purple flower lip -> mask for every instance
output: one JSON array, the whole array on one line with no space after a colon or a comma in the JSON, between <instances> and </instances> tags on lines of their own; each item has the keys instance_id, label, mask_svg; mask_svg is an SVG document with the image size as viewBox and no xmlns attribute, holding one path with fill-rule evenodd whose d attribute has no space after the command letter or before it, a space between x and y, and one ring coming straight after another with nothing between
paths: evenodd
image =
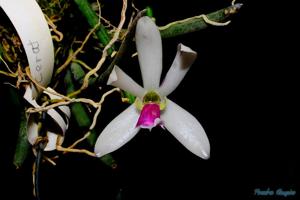
<instances>
[{"instance_id":1,"label":"purple flower lip","mask_svg":"<svg viewBox=\"0 0 300 200\"><path fill-rule=\"evenodd\" d=\"M148 103L144 105L142 109L136 125L136 127L146 128L151 130L154 127L162 123L161 119L160 118L160 107L158 104L154 103Z\"/></svg>"}]
</instances>

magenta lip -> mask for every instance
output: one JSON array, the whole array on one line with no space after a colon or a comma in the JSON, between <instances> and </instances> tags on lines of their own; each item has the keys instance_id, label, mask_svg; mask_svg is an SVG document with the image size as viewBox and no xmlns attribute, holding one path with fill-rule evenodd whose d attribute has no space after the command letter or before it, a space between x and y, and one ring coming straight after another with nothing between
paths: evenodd
<instances>
[{"instance_id":1,"label":"magenta lip","mask_svg":"<svg viewBox=\"0 0 300 200\"><path fill-rule=\"evenodd\" d=\"M142 109L138 121L136 125L136 127L147 128L151 130L154 127L161 123L160 114L160 107L158 104L154 103L147 103L149 104L145 104Z\"/></svg>"}]
</instances>

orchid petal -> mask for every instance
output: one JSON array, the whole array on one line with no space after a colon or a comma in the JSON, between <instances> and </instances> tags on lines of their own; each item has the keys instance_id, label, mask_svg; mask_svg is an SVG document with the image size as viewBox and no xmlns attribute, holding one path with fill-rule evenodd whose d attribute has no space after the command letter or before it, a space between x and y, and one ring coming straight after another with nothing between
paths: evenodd
<instances>
[{"instance_id":1,"label":"orchid petal","mask_svg":"<svg viewBox=\"0 0 300 200\"><path fill-rule=\"evenodd\" d=\"M111 85L117 87L121 89L129 92L132 94L141 98L144 95L145 91L146 90L139 85L130 77L123 71L117 66L115 64L114 68L111 73L107 82L108 85Z\"/></svg>"},{"instance_id":2,"label":"orchid petal","mask_svg":"<svg viewBox=\"0 0 300 200\"><path fill-rule=\"evenodd\" d=\"M145 17L140 18L137 24L136 29L136 34L135 36L139 62L141 70L144 88L149 89L157 89L159 86L160 78L162 70L162 43L160 33L157 27L153 21L149 17L145 16Z\"/></svg>"},{"instance_id":3,"label":"orchid petal","mask_svg":"<svg viewBox=\"0 0 300 200\"><path fill-rule=\"evenodd\" d=\"M170 131L171 134L179 141L190 151L200 157L204 159L208 159L210 155L210 146L209 141L205 132L198 120L188 112L170 100L167 100L167 106L165 111L161 114L161 118L166 129Z\"/></svg>"},{"instance_id":4,"label":"orchid petal","mask_svg":"<svg viewBox=\"0 0 300 200\"><path fill-rule=\"evenodd\" d=\"M100 157L107 154L112 152L118 149L128 142L129 141L137 134L140 129L140 128L135 126L139 117L139 114L134 104L133 104L130 106L124 111L120 114L107 125L96 141L95 150L94 150L97 156Z\"/></svg>"},{"instance_id":5,"label":"orchid petal","mask_svg":"<svg viewBox=\"0 0 300 200\"><path fill-rule=\"evenodd\" d=\"M175 58L163 82L158 91L162 96L166 96L173 92L182 80L192 64L195 60L197 56L197 53L188 47L183 45L184 44L179 44L177 49L177 53Z\"/></svg>"}]
</instances>

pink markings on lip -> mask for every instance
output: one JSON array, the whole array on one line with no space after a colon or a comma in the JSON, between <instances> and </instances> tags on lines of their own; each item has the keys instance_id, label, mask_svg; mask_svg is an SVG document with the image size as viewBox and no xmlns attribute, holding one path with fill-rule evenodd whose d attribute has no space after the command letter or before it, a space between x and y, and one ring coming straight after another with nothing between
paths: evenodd
<instances>
[{"instance_id":1,"label":"pink markings on lip","mask_svg":"<svg viewBox=\"0 0 300 200\"><path fill-rule=\"evenodd\" d=\"M151 130L151 129L159 124L161 124L160 113L160 108L158 104L152 103L147 103L149 104L145 104L142 109L138 121L136 125L136 127L140 126L142 128L147 128Z\"/></svg>"}]
</instances>

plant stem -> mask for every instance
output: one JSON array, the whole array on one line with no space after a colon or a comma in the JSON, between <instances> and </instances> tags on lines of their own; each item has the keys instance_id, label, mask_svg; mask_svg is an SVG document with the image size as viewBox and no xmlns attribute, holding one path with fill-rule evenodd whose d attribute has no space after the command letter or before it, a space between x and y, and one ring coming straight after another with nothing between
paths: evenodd
<instances>
[{"instance_id":1,"label":"plant stem","mask_svg":"<svg viewBox=\"0 0 300 200\"><path fill-rule=\"evenodd\" d=\"M96 77L96 81L93 81L97 84L96 85L102 82L106 82L107 79L113 69L114 66L118 64L125 53L127 49L128 43L131 42L135 32L135 27L138 20L140 18L146 14L147 10L146 9L139 12L132 22L124 39L122 42L120 47L115 57L111 63L101 75L97 78Z\"/></svg>"},{"instance_id":2,"label":"plant stem","mask_svg":"<svg viewBox=\"0 0 300 200\"><path fill-rule=\"evenodd\" d=\"M92 28L96 26L97 25L99 21L99 17L97 15L92 9L88 1L86 0L74 0L74 1L77 5L79 9L86 19L89 24ZM96 31L96 34L101 43L105 46L109 43L110 39L108 32L102 24L101 23L99 27ZM111 54L114 50L114 49L113 45L108 51L108 54L111 55Z\"/></svg>"},{"instance_id":3,"label":"plant stem","mask_svg":"<svg viewBox=\"0 0 300 200\"><path fill-rule=\"evenodd\" d=\"M25 110L24 109L21 113L21 115L19 131L16 147L14 156L13 163L16 167L16 168L20 168L24 162L27 157L30 147L27 136L27 119L25 114Z\"/></svg>"},{"instance_id":4,"label":"plant stem","mask_svg":"<svg viewBox=\"0 0 300 200\"><path fill-rule=\"evenodd\" d=\"M22 104L22 100L19 93L18 93L17 89L9 86L8 89L8 96L16 112L20 113L19 131L18 135L14 154L13 163L17 169L21 167L23 164L28 155L30 149L30 145L28 141L27 134L27 120L24 107Z\"/></svg>"},{"instance_id":5,"label":"plant stem","mask_svg":"<svg viewBox=\"0 0 300 200\"><path fill-rule=\"evenodd\" d=\"M37 141L34 147L35 147L37 153L36 156L35 160L34 181L34 190L35 196L37 200L40 200L40 195L39 191L40 191L39 187L40 173L40 165L41 163L44 150L47 144L47 140L44 138L47 138L46 122L47 112L43 111L40 117L40 119L38 125L38 135L41 139Z\"/></svg>"},{"instance_id":6,"label":"plant stem","mask_svg":"<svg viewBox=\"0 0 300 200\"><path fill-rule=\"evenodd\" d=\"M185 34L201 30L206 28L209 26L201 16L197 16L189 18L182 20L173 22L163 27L160 27L160 31L162 39L174 37ZM147 10L145 9L138 14L129 28L128 32L119 49L116 56L111 63L105 70L98 78L91 78L89 82L90 85L97 85L106 81L113 68L115 64L116 66L126 51L129 42L132 42L132 38L134 34L135 26L138 19L142 16L146 14ZM231 16L237 13L242 6L242 4L236 4L231 6L230 6L208 14L206 15L209 20L217 22L223 22ZM82 82L81 78L79 81Z\"/></svg>"},{"instance_id":7,"label":"plant stem","mask_svg":"<svg viewBox=\"0 0 300 200\"><path fill-rule=\"evenodd\" d=\"M185 34L201 30L206 28L210 25L205 22L205 21L202 16L203 15L197 16L178 21L173 22L163 27L160 27L160 31L162 39L163 38L169 38L174 37ZM236 4L231 6L230 6L208 14L206 15L209 20L216 22L223 22L227 19L234 14L236 14L238 11L242 6L242 4Z\"/></svg>"},{"instance_id":8,"label":"plant stem","mask_svg":"<svg viewBox=\"0 0 300 200\"><path fill-rule=\"evenodd\" d=\"M3 48L1 42L0 44L0 56L2 56L3 52ZM0 62L1 62L1 61L0 60Z\"/></svg>"}]
</instances>

